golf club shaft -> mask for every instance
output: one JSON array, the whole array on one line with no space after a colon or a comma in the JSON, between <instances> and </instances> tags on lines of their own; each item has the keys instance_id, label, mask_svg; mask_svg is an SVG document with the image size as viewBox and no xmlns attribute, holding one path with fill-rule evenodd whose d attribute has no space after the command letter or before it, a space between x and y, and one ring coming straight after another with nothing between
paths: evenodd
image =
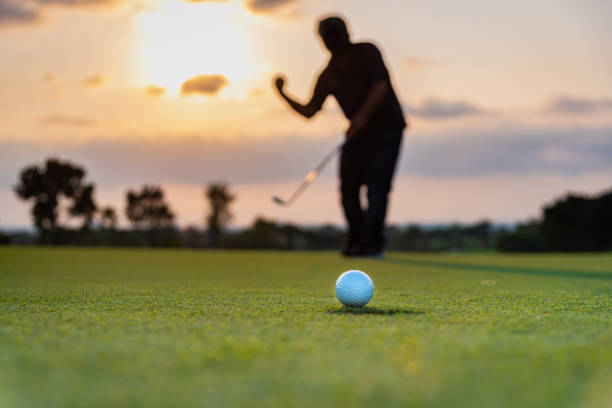
<instances>
[{"instance_id":1,"label":"golf club shaft","mask_svg":"<svg viewBox=\"0 0 612 408\"><path fill-rule=\"evenodd\" d=\"M342 142L326 155L322 161L318 165L315 169L308 173L300 185L291 196L285 203L285 205L289 205L301 194L304 189L316 179L318 175L325 167L335 156L339 152L341 151L344 146L346 142Z\"/></svg>"}]
</instances>

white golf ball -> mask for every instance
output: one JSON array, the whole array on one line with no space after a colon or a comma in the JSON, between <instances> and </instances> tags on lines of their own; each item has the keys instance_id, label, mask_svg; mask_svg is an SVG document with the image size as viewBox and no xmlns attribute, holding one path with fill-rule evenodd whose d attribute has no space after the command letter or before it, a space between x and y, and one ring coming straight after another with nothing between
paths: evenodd
<instances>
[{"instance_id":1,"label":"white golf ball","mask_svg":"<svg viewBox=\"0 0 612 408\"><path fill-rule=\"evenodd\" d=\"M372 298L374 289L373 282L367 274L358 270L350 270L341 274L336 283L335 292L338 299L343 305L350 307L361 307L367 304Z\"/></svg>"}]
</instances>

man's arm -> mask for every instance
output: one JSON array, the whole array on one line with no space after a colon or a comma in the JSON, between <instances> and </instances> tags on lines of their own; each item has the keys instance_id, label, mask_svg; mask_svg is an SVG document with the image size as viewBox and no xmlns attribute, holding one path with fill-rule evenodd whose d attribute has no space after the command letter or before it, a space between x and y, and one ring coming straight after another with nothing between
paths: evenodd
<instances>
[{"instance_id":1,"label":"man's arm","mask_svg":"<svg viewBox=\"0 0 612 408\"><path fill-rule=\"evenodd\" d=\"M374 83L363 104L359 110L351 119L351 123L346 135L349 139L365 128L371 116L382 103L389 88L388 79L379 79Z\"/></svg>"},{"instance_id":2,"label":"man's arm","mask_svg":"<svg viewBox=\"0 0 612 408\"><path fill-rule=\"evenodd\" d=\"M318 82L313 95L308 104L303 105L288 96L284 91L284 77L278 76L275 80L275 85L280 95L290 106L293 109L299 114L307 118L313 117L320 109L324 100L327 95L321 93L320 85L320 81Z\"/></svg>"}]
</instances>

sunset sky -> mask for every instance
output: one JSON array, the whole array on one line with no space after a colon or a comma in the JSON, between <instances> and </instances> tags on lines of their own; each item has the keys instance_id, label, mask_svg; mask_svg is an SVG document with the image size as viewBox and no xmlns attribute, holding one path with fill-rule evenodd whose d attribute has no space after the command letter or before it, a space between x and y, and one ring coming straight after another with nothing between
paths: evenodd
<instances>
[{"instance_id":1,"label":"sunset sky","mask_svg":"<svg viewBox=\"0 0 612 408\"><path fill-rule=\"evenodd\" d=\"M96 199L99 205L113 205L123 217L125 191L147 183L162 184L180 225L202 225L206 209L202 186L211 181L227 181L236 195L233 226L249 225L257 215L304 224L327 222L342 225L335 164L290 208L279 208L269 199L273 194L288 196L308 171L339 141L347 125L334 100L328 99L323 111L310 122L295 115L275 94L271 85L276 72L287 75L287 93L307 101L314 81L329 57L315 34L318 17L338 13L346 18L354 41L371 41L380 46L398 95L413 126L406 132L391 205L391 223L493 220L510 223L539 215L541 206L569 191L592 194L612 188L612 2L604 0L466 1L436 0L236 0L218 1L176 0L0 0L0 228L30 226L29 205L18 200L12 190L21 168L53 156L83 165L88 171L87 180L96 183Z\"/></svg>"}]
</instances>

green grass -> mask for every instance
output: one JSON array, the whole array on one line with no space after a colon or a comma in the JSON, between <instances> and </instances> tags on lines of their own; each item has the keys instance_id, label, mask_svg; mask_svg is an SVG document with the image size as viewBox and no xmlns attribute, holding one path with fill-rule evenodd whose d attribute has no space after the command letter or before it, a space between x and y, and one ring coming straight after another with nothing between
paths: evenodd
<instances>
[{"instance_id":1,"label":"green grass","mask_svg":"<svg viewBox=\"0 0 612 408\"><path fill-rule=\"evenodd\" d=\"M139 407L226 406L477 407L606 407L612 404L612 255L542 255L538 256L390 254L387 260L344 260L334 253L216 252L78 249L0 248L0 407ZM334 281L343 271L356 268L366 271L376 284L373 301L362 311L341 309L333 294Z\"/></svg>"}]
</instances>

